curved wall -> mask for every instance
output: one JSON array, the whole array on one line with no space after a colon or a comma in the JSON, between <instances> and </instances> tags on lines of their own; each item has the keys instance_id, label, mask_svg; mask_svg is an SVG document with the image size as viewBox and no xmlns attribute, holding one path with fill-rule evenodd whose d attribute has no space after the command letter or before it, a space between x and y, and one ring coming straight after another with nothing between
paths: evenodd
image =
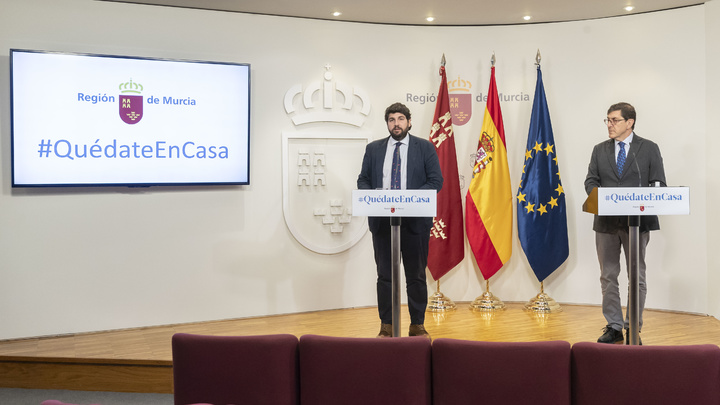
<instances>
[{"instance_id":1,"label":"curved wall","mask_svg":"<svg viewBox=\"0 0 720 405\"><path fill-rule=\"evenodd\" d=\"M287 228L282 207L282 135L305 130L321 134L343 131L376 139L387 135L382 116L385 106L403 100L413 112L413 134L427 138L432 118L440 58L445 53L449 80L460 78L471 85L473 115L465 125L455 127L460 173L464 178L464 195L470 178L469 156L477 144L490 72L490 57L495 51L513 190L519 183L536 75L534 63L536 51L541 50L543 74L569 213L570 259L545 281L544 290L561 303L600 304L600 294L591 215L582 213L583 183L592 146L607 137L602 120L609 105L625 99L638 108L637 133L658 142L663 153L668 183L692 187L691 216L663 218L661 232L653 233L648 251L648 307L720 315L720 306L712 293L720 284L707 262L717 239L707 221L718 222L706 207L716 194L707 167L715 155L706 150L717 143L707 130L717 112L717 103L705 87L717 88L718 74L707 61L718 59L718 46L708 22L720 18L716 0L702 6L624 17L567 23L482 27L414 27L373 25L247 15L78 0L3 2L0 28L0 76L8 78L8 48L18 48L251 63L252 71L251 185L246 187L28 190L10 188L10 116L8 79L0 82L0 339L375 305L374 266L369 233L350 249L334 254L318 254L299 244ZM320 122L296 126L282 104L287 90L322 80L328 64L335 80L363 90L372 109L360 128ZM528 301L540 290L515 237L513 258L491 281L491 290L504 301ZM482 293L485 284L468 253L464 262L442 279L442 291L456 301L471 301Z\"/></svg>"}]
</instances>

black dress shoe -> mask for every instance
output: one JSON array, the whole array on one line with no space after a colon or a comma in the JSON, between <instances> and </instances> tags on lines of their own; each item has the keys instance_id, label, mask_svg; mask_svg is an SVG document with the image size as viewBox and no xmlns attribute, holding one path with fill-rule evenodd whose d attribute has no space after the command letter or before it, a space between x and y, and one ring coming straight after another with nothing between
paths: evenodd
<instances>
[{"instance_id":1,"label":"black dress shoe","mask_svg":"<svg viewBox=\"0 0 720 405\"><path fill-rule=\"evenodd\" d=\"M608 325L604 328L604 332L602 336L597 340L598 343L615 344L623 344L623 335L622 331L615 330Z\"/></svg>"},{"instance_id":2,"label":"black dress shoe","mask_svg":"<svg viewBox=\"0 0 720 405\"><path fill-rule=\"evenodd\" d=\"M628 329L626 329L625 338L625 345L630 345L629 338L630 338L630 334ZM640 337L638 334L638 345L643 345Z\"/></svg>"}]
</instances>

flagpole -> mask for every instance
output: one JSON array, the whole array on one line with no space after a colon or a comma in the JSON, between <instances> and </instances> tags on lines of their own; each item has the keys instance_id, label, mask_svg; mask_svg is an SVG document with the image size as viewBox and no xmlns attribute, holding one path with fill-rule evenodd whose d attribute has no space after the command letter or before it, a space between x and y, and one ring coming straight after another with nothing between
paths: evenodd
<instances>
[{"instance_id":1,"label":"flagpole","mask_svg":"<svg viewBox=\"0 0 720 405\"><path fill-rule=\"evenodd\" d=\"M544 279L550 273L546 273L547 269L541 269L538 275L537 263L537 258L535 253L529 253L525 246L529 247L530 240L523 236L528 234L524 232L521 226L521 221L519 218L518 223L518 233L521 240L521 244L526 253L526 256L531 263L533 270L540 281L540 293L526 303L524 307L525 311L535 312L537 314L544 314L562 312L561 306L551 297L544 292ZM538 145L537 139L533 139L533 122L537 119L536 115L536 103L540 100L544 100L544 90L541 79L541 54L538 48L535 59L538 77L535 99L533 103L533 114L531 118L530 132L528 136L528 155L526 159L526 165L532 159L537 158L538 154L533 157L530 151L530 144L533 142ZM519 204L518 211L520 213L520 207L526 208L528 216L532 213L534 208L528 208L529 205L523 206L523 200L536 198L534 196L530 196L531 192L527 190L527 194L523 194L527 179L524 174L521 183L521 187L518 197ZM539 137L546 142L550 149L550 144L555 142L552 139L552 130L546 128L545 134L548 138ZM560 263L556 263L550 272L554 271ZM556 238L553 242L556 246L560 246ZM547 254L547 249L544 249L543 254ZM546 207L541 204L540 205L545 211ZM566 259L567 255L562 258L562 262ZM537 107L540 112L540 104ZM549 115L547 121L549 126ZM546 152L549 159L549 152ZM559 180L559 170L557 174ZM567 235L567 231L565 231L564 235ZM525 173L525 167L522 172ZM539 99L540 94L543 94ZM542 262L547 264L547 261Z\"/></svg>"},{"instance_id":2,"label":"flagpole","mask_svg":"<svg viewBox=\"0 0 720 405\"><path fill-rule=\"evenodd\" d=\"M467 195L466 220L473 214L480 217L480 222L483 220L475 198L485 194L478 193L478 188L473 189L474 185L481 184L479 179L486 178L484 186L493 189L492 194L497 195L503 194L505 183L497 180L510 175L502 172L507 170L506 152L504 142L504 132L500 110L499 99L496 106L494 100L498 99L494 73L496 58L494 51L491 58L491 70L490 87L488 91L488 101L485 109L492 119L498 119L498 122L484 120L482 131L475 160L473 164L473 178ZM490 291L489 278L496 274L509 258L511 248L504 249L502 256L497 261L491 262L485 261L485 257L479 256L473 247L473 252L481 272L486 282L485 292L474 300L470 305L470 311L488 312L505 309L505 304ZM511 233L501 232L497 235L502 235L503 241L509 243ZM474 227L487 230L488 224L472 222ZM489 170L497 174L488 178L482 176ZM494 253L500 254L495 244L490 240ZM496 221L495 225L497 229L503 228L501 223ZM510 228L512 222L511 209L508 224ZM468 238L472 248L473 240L469 238L471 234L468 230ZM488 243L489 238L481 239L480 243ZM508 196L510 184L508 177L507 182ZM472 205L477 211L467 210ZM486 131L494 133L495 137L491 137ZM495 155L501 150L502 155ZM492 112L489 107L492 101ZM501 200L490 200L496 203ZM507 241L503 238L507 236ZM503 219L502 215L498 216Z\"/></svg>"},{"instance_id":3,"label":"flagpole","mask_svg":"<svg viewBox=\"0 0 720 405\"><path fill-rule=\"evenodd\" d=\"M437 290L428 300L426 312L438 313L455 310L457 305L440 291L440 278L455 266L461 262L464 256L464 239L462 233L462 216L448 215L452 212L461 212L462 206L457 171L456 152L453 136L451 113L448 100L447 80L445 71L446 59L443 53L439 73L441 81L436 108L430 139L436 146L441 167L445 181L444 188L438 194L438 205L437 216L433 220L433 227L429 244L428 270L437 281ZM453 193L456 189L457 195L457 200L453 200Z\"/></svg>"}]
</instances>

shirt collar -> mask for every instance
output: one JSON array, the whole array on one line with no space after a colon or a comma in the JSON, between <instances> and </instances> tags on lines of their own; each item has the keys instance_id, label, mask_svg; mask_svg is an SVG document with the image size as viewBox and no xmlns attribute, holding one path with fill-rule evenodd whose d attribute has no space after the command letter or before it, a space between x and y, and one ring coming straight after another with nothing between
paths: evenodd
<instances>
[{"instance_id":1,"label":"shirt collar","mask_svg":"<svg viewBox=\"0 0 720 405\"><path fill-rule=\"evenodd\" d=\"M409 145L409 139L410 135L408 134L400 141L396 141L396 140L390 136L390 145L392 145L394 147L398 142L405 145Z\"/></svg>"},{"instance_id":2,"label":"shirt collar","mask_svg":"<svg viewBox=\"0 0 720 405\"><path fill-rule=\"evenodd\" d=\"M626 145L630 145L633 139L634 135L634 130L629 136L622 141ZM616 146L618 145L620 141L615 140L615 144Z\"/></svg>"}]
</instances>

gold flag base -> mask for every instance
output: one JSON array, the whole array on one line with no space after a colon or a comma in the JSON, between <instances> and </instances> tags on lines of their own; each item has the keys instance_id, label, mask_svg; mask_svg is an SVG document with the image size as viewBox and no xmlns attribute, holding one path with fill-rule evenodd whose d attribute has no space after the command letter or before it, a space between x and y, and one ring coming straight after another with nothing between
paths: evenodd
<instances>
[{"instance_id":1,"label":"gold flag base","mask_svg":"<svg viewBox=\"0 0 720 405\"><path fill-rule=\"evenodd\" d=\"M486 292L485 292L474 300L470 305L470 310L478 312L487 312L500 310L504 310L506 307L504 303L498 298L492 294L489 290L489 281L486 280Z\"/></svg>"},{"instance_id":2,"label":"gold flag base","mask_svg":"<svg viewBox=\"0 0 720 405\"><path fill-rule=\"evenodd\" d=\"M538 313L553 313L562 312L562 308L553 298L548 295L544 293L543 284L541 281L541 292L537 296L532 299L524 306L524 310L533 312Z\"/></svg>"},{"instance_id":3,"label":"gold flag base","mask_svg":"<svg viewBox=\"0 0 720 405\"><path fill-rule=\"evenodd\" d=\"M427 312L443 312L456 310L457 306L452 300L445 296L442 292L438 291L429 297L428 301Z\"/></svg>"},{"instance_id":4,"label":"gold flag base","mask_svg":"<svg viewBox=\"0 0 720 405\"><path fill-rule=\"evenodd\" d=\"M438 279L437 284L437 291L433 295L429 297L426 312L431 312L435 313L440 312L454 311L457 307L455 303L449 298L444 295L440 290L440 283Z\"/></svg>"}]
</instances>

